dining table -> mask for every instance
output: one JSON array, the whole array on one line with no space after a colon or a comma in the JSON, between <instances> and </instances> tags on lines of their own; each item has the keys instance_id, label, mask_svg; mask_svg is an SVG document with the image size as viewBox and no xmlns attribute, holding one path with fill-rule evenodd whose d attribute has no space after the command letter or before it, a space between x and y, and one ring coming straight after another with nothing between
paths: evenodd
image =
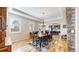
<instances>
[{"instance_id":1,"label":"dining table","mask_svg":"<svg viewBox=\"0 0 79 59\"><path fill-rule=\"evenodd\" d=\"M38 34L40 35L36 34L37 35L33 36L33 45L35 41L36 45L36 47L37 49L39 45L39 49L41 52L41 48L47 45L48 45L49 41L53 38L52 37L50 34L46 34L42 33L44 34Z\"/></svg>"}]
</instances>

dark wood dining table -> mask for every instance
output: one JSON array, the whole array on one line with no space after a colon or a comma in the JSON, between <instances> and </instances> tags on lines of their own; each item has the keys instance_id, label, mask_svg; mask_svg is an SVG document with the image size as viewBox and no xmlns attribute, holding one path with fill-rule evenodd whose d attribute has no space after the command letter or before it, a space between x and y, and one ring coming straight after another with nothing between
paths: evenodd
<instances>
[{"instance_id":1,"label":"dark wood dining table","mask_svg":"<svg viewBox=\"0 0 79 59\"><path fill-rule=\"evenodd\" d=\"M52 37L53 36L44 34L40 36L38 35L37 35L34 37L33 35L33 45L35 41L36 43L36 49L39 44L39 46L41 52L41 48L43 45L44 47L46 43L47 46L51 38L52 40ZM36 39L34 38L36 37Z\"/></svg>"}]
</instances>

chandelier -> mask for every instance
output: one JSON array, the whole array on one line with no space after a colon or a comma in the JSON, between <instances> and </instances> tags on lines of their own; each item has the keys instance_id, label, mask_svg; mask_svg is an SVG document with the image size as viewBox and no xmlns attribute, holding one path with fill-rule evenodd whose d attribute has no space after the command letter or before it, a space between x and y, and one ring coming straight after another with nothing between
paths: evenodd
<instances>
[{"instance_id":1,"label":"chandelier","mask_svg":"<svg viewBox=\"0 0 79 59\"><path fill-rule=\"evenodd\" d=\"M44 21L44 17L42 20L43 20L42 25L42 27L45 27L46 26ZM45 12L41 13L44 15L45 15Z\"/></svg>"}]
</instances>

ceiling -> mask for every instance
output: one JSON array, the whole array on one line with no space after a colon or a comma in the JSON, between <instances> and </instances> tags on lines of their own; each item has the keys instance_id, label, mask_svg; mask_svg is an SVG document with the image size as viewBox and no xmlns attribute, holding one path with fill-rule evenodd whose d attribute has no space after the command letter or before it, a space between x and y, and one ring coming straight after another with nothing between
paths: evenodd
<instances>
[{"instance_id":1,"label":"ceiling","mask_svg":"<svg viewBox=\"0 0 79 59\"><path fill-rule=\"evenodd\" d=\"M24 14L28 15L31 19L34 19L34 17L36 21L37 20L38 22L38 20L42 21L44 19L46 21L55 20L59 19L63 19L64 17L64 8L62 7L16 7L18 8L13 8L16 9L18 11L19 11Z\"/></svg>"}]
</instances>

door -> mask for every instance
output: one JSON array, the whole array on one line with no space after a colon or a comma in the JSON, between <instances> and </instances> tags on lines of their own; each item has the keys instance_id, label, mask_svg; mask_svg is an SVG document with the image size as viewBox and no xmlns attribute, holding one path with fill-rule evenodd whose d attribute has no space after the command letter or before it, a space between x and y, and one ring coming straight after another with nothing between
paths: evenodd
<instances>
[{"instance_id":1,"label":"door","mask_svg":"<svg viewBox=\"0 0 79 59\"><path fill-rule=\"evenodd\" d=\"M0 48L5 47L5 43L6 31L5 32L6 28L6 15L7 13L6 12L7 8L5 7L0 7Z\"/></svg>"}]
</instances>

